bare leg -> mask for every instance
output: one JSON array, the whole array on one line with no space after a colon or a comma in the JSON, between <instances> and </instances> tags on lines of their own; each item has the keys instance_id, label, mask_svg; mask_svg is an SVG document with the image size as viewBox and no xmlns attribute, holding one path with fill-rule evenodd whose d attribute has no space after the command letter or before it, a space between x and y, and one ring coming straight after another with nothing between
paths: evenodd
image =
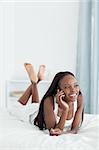
<instances>
[{"instance_id":1,"label":"bare leg","mask_svg":"<svg viewBox=\"0 0 99 150\"><path fill-rule=\"evenodd\" d=\"M40 65L39 70L37 76L36 74L33 67L30 63L25 63L24 65L28 74L29 77L32 83L27 89L18 101L22 104L25 105L26 105L31 95L32 97L32 103L39 103L39 97L38 93L37 84L38 82L44 79L45 67L45 65Z\"/></svg>"},{"instance_id":2,"label":"bare leg","mask_svg":"<svg viewBox=\"0 0 99 150\"><path fill-rule=\"evenodd\" d=\"M32 103L39 103L39 96L38 92L37 85L38 84L34 83L32 85Z\"/></svg>"},{"instance_id":3,"label":"bare leg","mask_svg":"<svg viewBox=\"0 0 99 150\"><path fill-rule=\"evenodd\" d=\"M26 105L31 95L32 95L32 103L39 103L39 98L37 89L37 85L38 84L34 83L32 84L31 84L20 98L18 101L19 102L23 105Z\"/></svg>"}]
</instances>

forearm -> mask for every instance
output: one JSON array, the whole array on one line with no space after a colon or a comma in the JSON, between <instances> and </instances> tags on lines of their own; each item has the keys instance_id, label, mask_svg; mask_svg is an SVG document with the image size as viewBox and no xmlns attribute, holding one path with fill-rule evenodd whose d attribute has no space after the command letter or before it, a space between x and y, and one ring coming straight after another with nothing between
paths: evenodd
<instances>
[{"instance_id":1,"label":"forearm","mask_svg":"<svg viewBox=\"0 0 99 150\"><path fill-rule=\"evenodd\" d=\"M64 109L62 113L59 121L58 124L56 124L55 128L58 128L62 130L64 129L65 122L67 118L68 114L68 110L69 111L67 108L65 111Z\"/></svg>"},{"instance_id":2,"label":"forearm","mask_svg":"<svg viewBox=\"0 0 99 150\"><path fill-rule=\"evenodd\" d=\"M80 119L76 118L74 118L71 128L68 132L68 133L77 134L79 129L80 123ZM76 119L77 119L77 120L76 121Z\"/></svg>"},{"instance_id":3,"label":"forearm","mask_svg":"<svg viewBox=\"0 0 99 150\"><path fill-rule=\"evenodd\" d=\"M75 130L78 131L79 127L80 127L82 118L81 119L81 114L78 112L80 111L76 112L76 114L73 121L71 128L71 130Z\"/></svg>"},{"instance_id":4,"label":"forearm","mask_svg":"<svg viewBox=\"0 0 99 150\"><path fill-rule=\"evenodd\" d=\"M81 122L79 118L78 120L74 120L71 127L71 130L78 130Z\"/></svg>"}]
</instances>

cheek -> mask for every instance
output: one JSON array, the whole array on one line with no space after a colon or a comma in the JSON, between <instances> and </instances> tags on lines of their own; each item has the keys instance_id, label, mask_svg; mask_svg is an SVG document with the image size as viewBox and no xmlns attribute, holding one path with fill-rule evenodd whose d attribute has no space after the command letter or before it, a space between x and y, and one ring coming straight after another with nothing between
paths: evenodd
<instances>
[{"instance_id":1,"label":"cheek","mask_svg":"<svg viewBox=\"0 0 99 150\"><path fill-rule=\"evenodd\" d=\"M70 90L65 90L64 92L66 96L67 97L70 92Z\"/></svg>"}]
</instances>

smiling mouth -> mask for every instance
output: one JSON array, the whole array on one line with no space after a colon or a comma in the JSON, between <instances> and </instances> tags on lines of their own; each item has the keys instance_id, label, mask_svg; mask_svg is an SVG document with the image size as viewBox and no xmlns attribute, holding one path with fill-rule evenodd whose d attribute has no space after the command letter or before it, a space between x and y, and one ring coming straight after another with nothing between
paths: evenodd
<instances>
[{"instance_id":1,"label":"smiling mouth","mask_svg":"<svg viewBox=\"0 0 99 150\"><path fill-rule=\"evenodd\" d=\"M71 98L75 98L77 96L76 92L75 94L70 94L69 97Z\"/></svg>"}]
</instances>

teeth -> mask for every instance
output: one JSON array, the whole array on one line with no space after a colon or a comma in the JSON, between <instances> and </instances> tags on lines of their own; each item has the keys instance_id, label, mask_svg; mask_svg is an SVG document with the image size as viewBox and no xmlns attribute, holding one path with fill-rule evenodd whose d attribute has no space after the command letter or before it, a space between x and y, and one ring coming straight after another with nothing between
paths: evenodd
<instances>
[{"instance_id":1,"label":"teeth","mask_svg":"<svg viewBox=\"0 0 99 150\"><path fill-rule=\"evenodd\" d=\"M72 94L69 96L76 96L76 94Z\"/></svg>"}]
</instances>

